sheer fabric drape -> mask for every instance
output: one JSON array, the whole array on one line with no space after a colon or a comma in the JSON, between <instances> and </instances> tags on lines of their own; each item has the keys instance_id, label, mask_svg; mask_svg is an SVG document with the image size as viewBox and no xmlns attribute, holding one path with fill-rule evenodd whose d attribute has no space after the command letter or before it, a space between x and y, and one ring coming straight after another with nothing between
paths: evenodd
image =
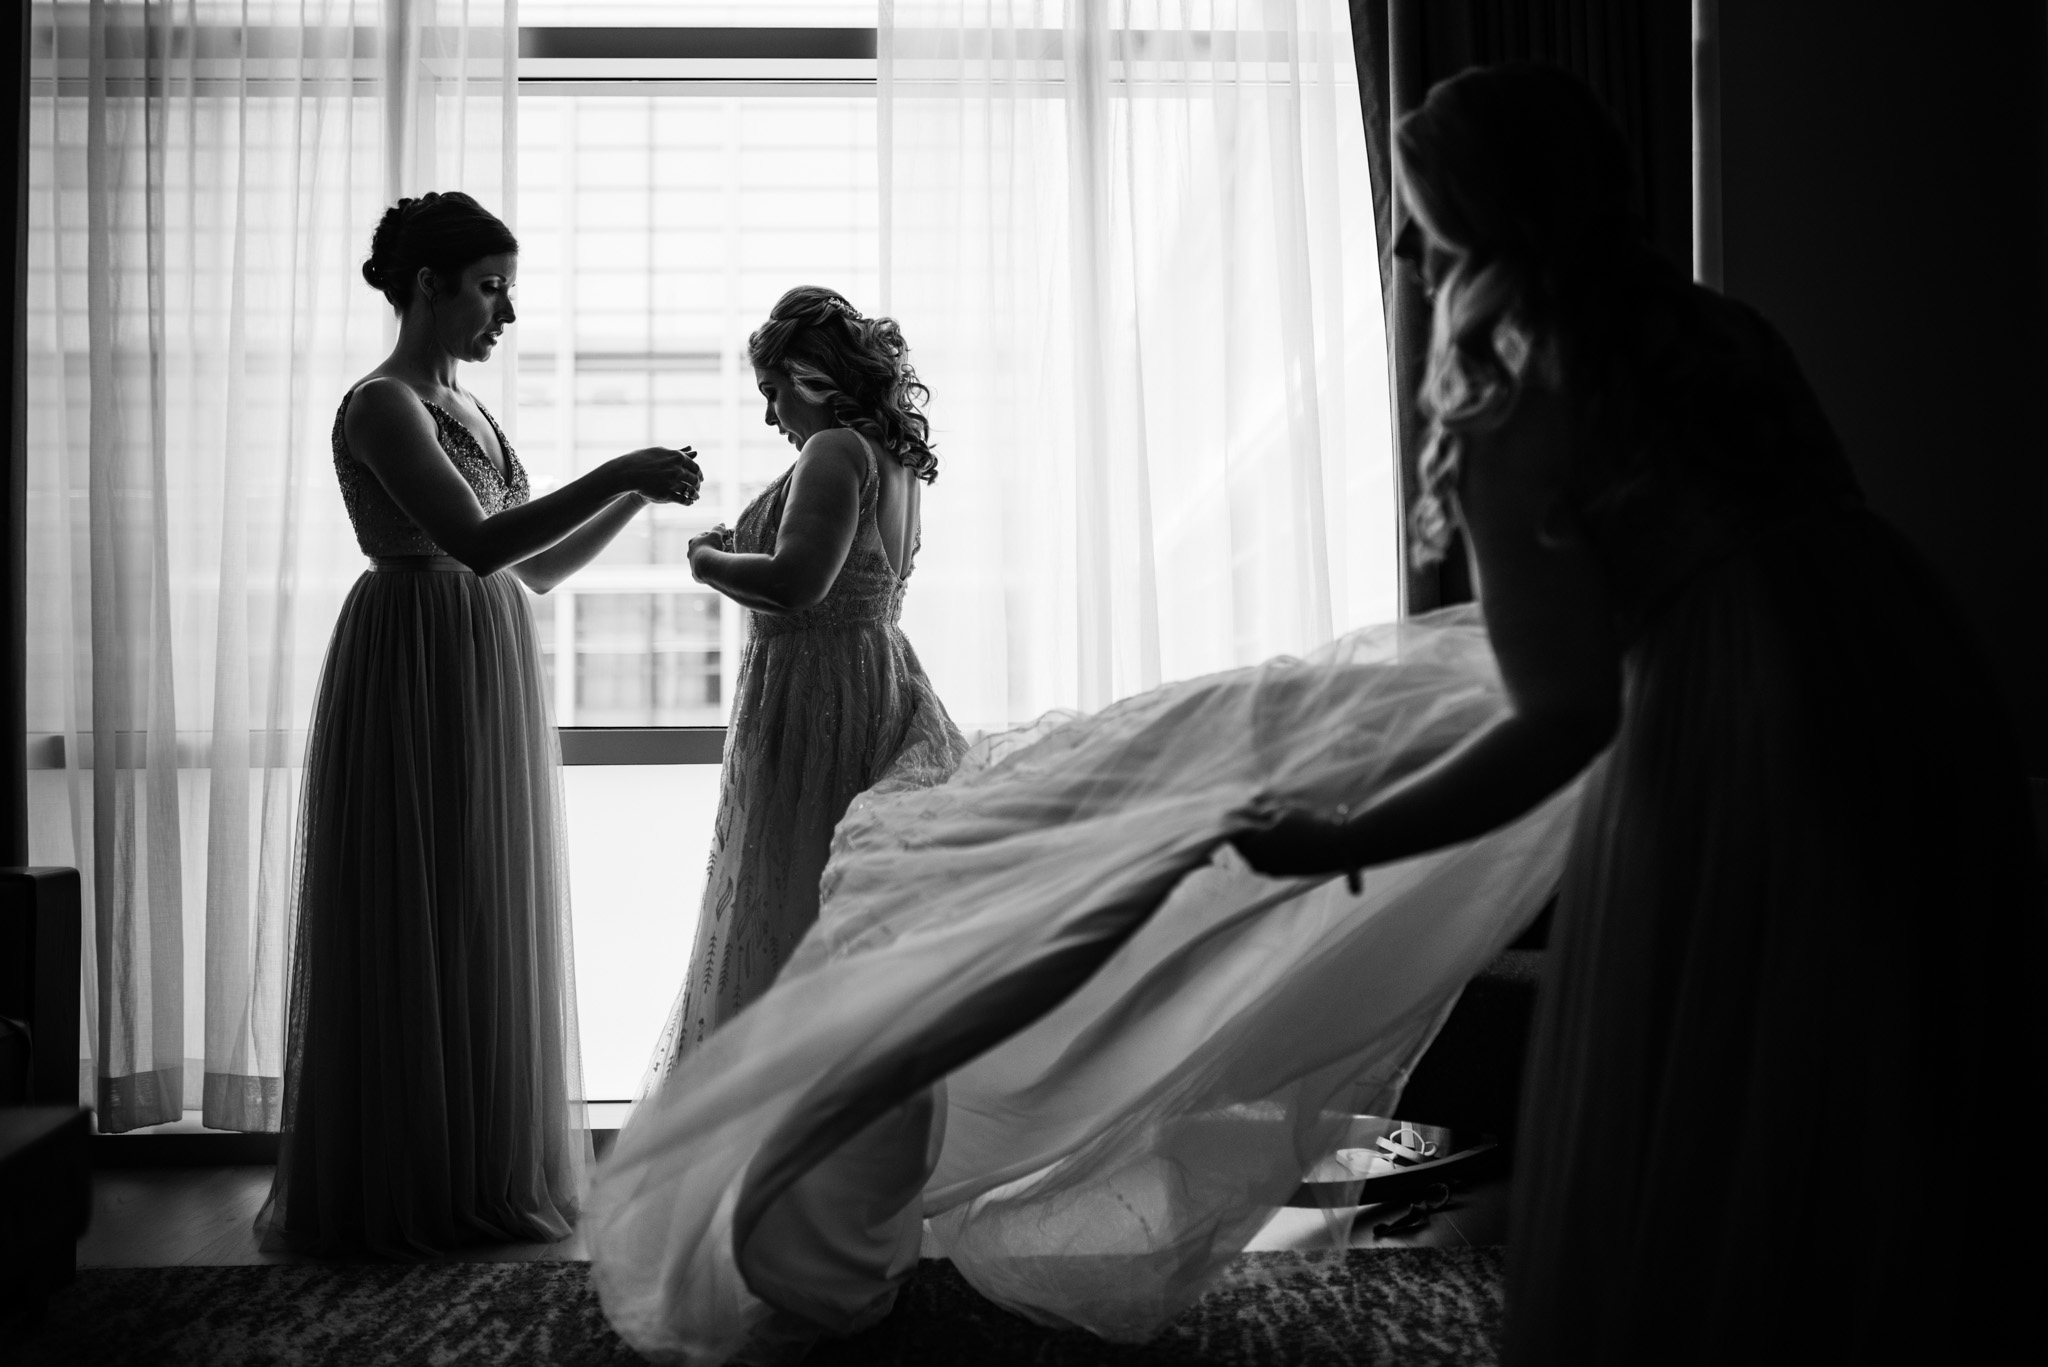
<instances>
[{"instance_id":1,"label":"sheer fabric drape","mask_svg":"<svg viewBox=\"0 0 2048 1367\"><path fill-rule=\"evenodd\" d=\"M1342 0L884 0L878 32L884 307L902 320L931 400L942 474L927 509L919 593L905 613L950 711L969 729L1023 722L1054 706L1092 709L1159 683L1308 650L1398 611L1397 523L1377 245L1348 15Z\"/></svg>"},{"instance_id":2,"label":"sheer fabric drape","mask_svg":"<svg viewBox=\"0 0 2048 1367\"><path fill-rule=\"evenodd\" d=\"M110 1132L170 1121L195 1108L209 1127L265 1131L278 1125L288 904L304 730L322 651L341 596L362 566L332 481L326 434L338 396L388 346L392 315L357 273L378 211L396 195L463 187L510 216L513 185L516 0L183 0L177 3L36 3L32 14L29 365L31 859L81 868L92 920L85 942L82 1096ZM509 358L468 379L498 413L514 413Z\"/></svg>"}]
</instances>

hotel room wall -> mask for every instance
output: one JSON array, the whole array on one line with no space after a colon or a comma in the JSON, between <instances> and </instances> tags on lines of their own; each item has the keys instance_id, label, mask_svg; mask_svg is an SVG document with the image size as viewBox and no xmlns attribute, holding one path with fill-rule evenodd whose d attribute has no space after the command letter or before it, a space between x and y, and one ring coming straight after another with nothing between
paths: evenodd
<instances>
[{"instance_id":1,"label":"hotel room wall","mask_svg":"<svg viewBox=\"0 0 2048 1367\"><path fill-rule=\"evenodd\" d=\"M2048 35L2048 7L2035 0L1982 0L1936 5L1880 0L1720 0L1724 289L1772 317L1801 357L1875 504L1920 546L1967 605L2007 694L2038 793L2048 773L2048 403ZM1914 649L1913 623L1900 622L1899 649ZM1958 718L1958 743L1966 743L1968 719Z\"/></svg>"}]
</instances>

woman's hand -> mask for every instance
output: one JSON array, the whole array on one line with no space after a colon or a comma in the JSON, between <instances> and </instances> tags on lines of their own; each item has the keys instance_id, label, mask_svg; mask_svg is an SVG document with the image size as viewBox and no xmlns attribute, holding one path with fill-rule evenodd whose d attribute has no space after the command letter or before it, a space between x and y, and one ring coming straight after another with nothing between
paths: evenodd
<instances>
[{"instance_id":1,"label":"woman's hand","mask_svg":"<svg viewBox=\"0 0 2048 1367\"><path fill-rule=\"evenodd\" d=\"M1232 837L1232 843L1254 871L1270 877L1309 877L1353 870L1360 862L1353 852L1347 820L1299 808L1283 808L1271 825Z\"/></svg>"},{"instance_id":2,"label":"woman's hand","mask_svg":"<svg viewBox=\"0 0 2048 1367\"><path fill-rule=\"evenodd\" d=\"M688 504L695 502L703 477L692 447L686 446L680 449L656 447L642 448L608 462L623 489L637 494L648 501Z\"/></svg>"},{"instance_id":3,"label":"woman's hand","mask_svg":"<svg viewBox=\"0 0 2048 1367\"><path fill-rule=\"evenodd\" d=\"M813 434L807 441L790 476L770 552L733 552L708 541L691 543L692 575L742 606L755 611L790 613L807 610L825 599L847 557L860 521L861 496L867 458L859 439L846 428L833 428Z\"/></svg>"},{"instance_id":4,"label":"woman's hand","mask_svg":"<svg viewBox=\"0 0 2048 1367\"><path fill-rule=\"evenodd\" d=\"M715 552L730 553L732 532L725 524L720 524L691 538L687 545L686 558L690 566L693 577L700 582L706 582L700 570L699 550L703 547Z\"/></svg>"}]
</instances>

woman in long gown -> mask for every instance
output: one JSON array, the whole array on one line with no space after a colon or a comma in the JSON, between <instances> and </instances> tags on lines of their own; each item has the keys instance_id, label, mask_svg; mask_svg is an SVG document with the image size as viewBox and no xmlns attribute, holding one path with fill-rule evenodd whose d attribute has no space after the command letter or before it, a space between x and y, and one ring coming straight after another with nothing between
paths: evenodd
<instances>
[{"instance_id":1,"label":"woman in long gown","mask_svg":"<svg viewBox=\"0 0 2048 1367\"><path fill-rule=\"evenodd\" d=\"M1510 715L1443 763L1341 821L1298 812L1243 844L1254 865L1287 875L1363 865L1473 834L1551 788L1613 739L1593 773L1563 882L1520 1124L1510 1258L1510 1363L1990 1361L2021 1336L2040 1273L2041 1183L2008 1167L2006 1144L2037 1132L2048 1062L2036 987L2045 926L2027 794L2000 700L1962 616L1913 549L1863 503L1847 460L1787 347L1757 314L1686 281L1648 251L1630 214L1623 144L1583 86L1546 68L1503 68L1447 81L1398 130L1410 223L1404 244L1436 294L1426 401L1435 417L1419 530L1438 550L1451 517L1467 530L1490 633L1515 702Z\"/></svg>"},{"instance_id":2,"label":"woman in long gown","mask_svg":"<svg viewBox=\"0 0 2048 1367\"><path fill-rule=\"evenodd\" d=\"M951 771L965 747L898 622L919 539L921 485L936 478L937 463L918 404L924 394L895 321L865 318L835 291L806 285L786 292L747 344L767 422L799 450L793 465L746 507L733 529L716 528L691 542L690 566L695 577L747 608L748 630L728 732L710 866L689 967L650 1064L641 1093L654 1093L684 1054L764 992L817 918L819 881L835 827L858 793L935 782Z\"/></svg>"},{"instance_id":3,"label":"woman in long gown","mask_svg":"<svg viewBox=\"0 0 2048 1367\"><path fill-rule=\"evenodd\" d=\"M308 741L292 959L281 1152L270 1199L258 1220L271 1247L416 1258L481 1241L551 1240L567 1235L577 1208L586 1158L558 786L559 751L525 586L544 592L592 559L647 501L693 500L701 476L687 452L654 447L617 458L539 499L498 425L456 381L460 362L485 360L512 321L518 245L504 225L463 193L402 200L380 220L363 274L400 315L393 353L342 398L332 448L345 505L370 566L346 597L323 668Z\"/></svg>"},{"instance_id":4,"label":"woman in long gown","mask_svg":"<svg viewBox=\"0 0 2048 1367\"><path fill-rule=\"evenodd\" d=\"M1977 1147L1954 1152L1958 1213L1972 1240L2012 1209L1995 1142L2040 1082L2040 1026L2022 1012L2041 934L2024 800L1968 635L1899 538L1864 510L1824 420L1768 326L1655 263L1627 214L1626 162L1590 95L1555 74L1508 71L1445 86L1431 108L1486 101L1485 138L1456 158L1406 125L1403 165L1487 226L1466 237L1417 205L1424 268L1438 289L1432 539L1461 516L1476 550L1484 607L1355 634L1316 656L1189 682L979 744L947 784L857 800L837 831L818 921L772 990L681 1067L661 1101L635 1115L597 1176L584 1226L605 1311L627 1339L655 1358L706 1364L873 1322L922 1247L944 1254L985 1295L1035 1319L1141 1340L1208 1287L1339 1135L1347 1110L1396 1114L1402 1082L1467 980L1520 931L1572 861L1519 1167L1514 1289L1518 1353L1645 1362L1797 1356L1781 1329L1918 1338L1998 1324L2025 1300L1959 1314L1962 1250L1908 1245L1882 1198L1914 1189L1921 1127L1967 1116ZM1894 1296L1897 1319L1858 1319L1909 1264L1928 1279L1929 1299ZM1356 895L1330 874L1368 866Z\"/></svg>"}]
</instances>

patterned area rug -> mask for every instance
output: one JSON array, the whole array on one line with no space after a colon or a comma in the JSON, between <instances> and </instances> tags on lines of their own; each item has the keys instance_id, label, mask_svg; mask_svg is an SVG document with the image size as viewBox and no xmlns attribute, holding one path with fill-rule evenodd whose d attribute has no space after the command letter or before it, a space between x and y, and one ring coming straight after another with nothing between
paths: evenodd
<instances>
[{"instance_id":1,"label":"patterned area rug","mask_svg":"<svg viewBox=\"0 0 2048 1367\"><path fill-rule=\"evenodd\" d=\"M352 1367L631 1364L641 1360L607 1327L583 1262L396 1265L278 1265L87 1270L53 1301L45 1323L20 1346L23 1364L206 1364L213 1367L327 1363ZM1252 1254L1240 1259L1227 1281L1146 1345L1112 1345L1076 1331L1049 1331L984 1301L946 1262L922 1262L886 1321L856 1338L819 1344L806 1367L1159 1367L1201 1364L1229 1367L1493 1364L1503 1309L1500 1248Z\"/></svg>"}]
</instances>

